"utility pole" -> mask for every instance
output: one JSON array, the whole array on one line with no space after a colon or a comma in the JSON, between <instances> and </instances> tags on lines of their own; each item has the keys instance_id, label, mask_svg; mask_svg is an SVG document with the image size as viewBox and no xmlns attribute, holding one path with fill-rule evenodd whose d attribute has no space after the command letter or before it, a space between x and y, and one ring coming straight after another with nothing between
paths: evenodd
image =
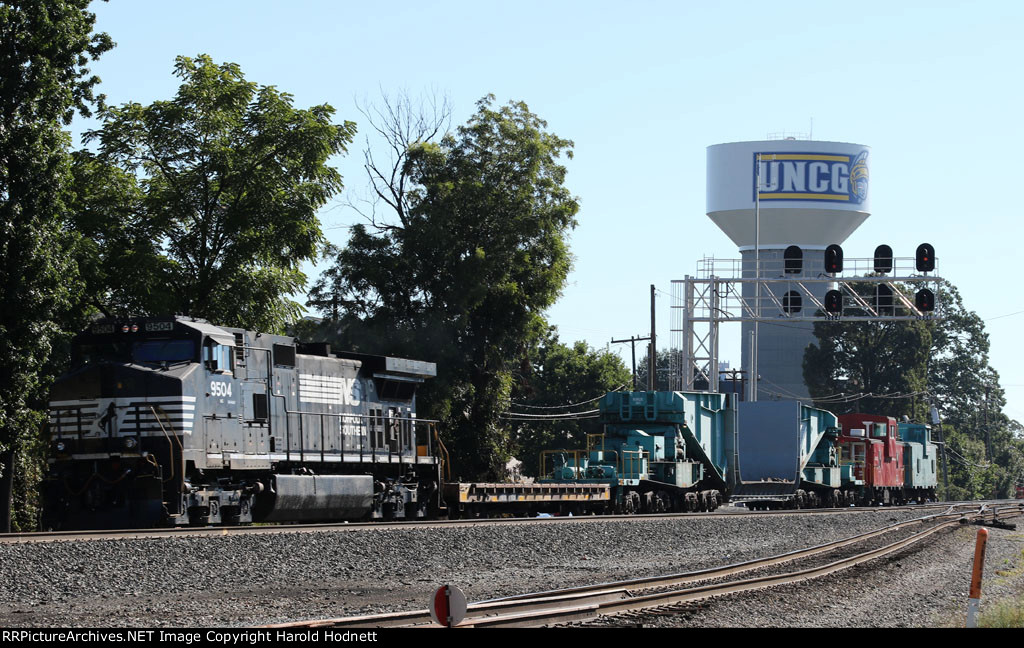
<instances>
[{"instance_id":1,"label":"utility pole","mask_svg":"<svg viewBox=\"0 0 1024 648\"><path fill-rule=\"evenodd\" d=\"M656 353L655 302L655 284L650 286L651 292L651 317L650 344L648 378L648 391L656 391L656 368L657 360Z\"/></svg>"},{"instance_id":2,"label":"utility pole","mask_svg":"<svg viewBox=\"0 0 1024 648\"><path fill-rule=\"evenodd\" d=\"M655 317L655 285L651 284L651 324L650 335L646 337L632 336L628 339L616 340L612 338L611 343L622 343L629 342L631 346L632 361L633 391L637 390L637 379L636 362L635 343L639 341L649 341L648 352L648 378L647 389L650 391L656 391L656 339L655 326L656 322Z\"/></svg>"},{"instance_id":3,"label":"utility pole","mask_svg":"<svg viewBox=\"0 0 1024 648\"><path fill-rule=\"evenodd\" d=\"M631 344L632 364L632 390L636 392L636 382L637 378L636 365L635 343L638 341L642 341L649 340L649 337L640 337L632 336L628 339L616 340L612 338L611 343L623 343L628 342Z\"/></svg>"}]
</instances>

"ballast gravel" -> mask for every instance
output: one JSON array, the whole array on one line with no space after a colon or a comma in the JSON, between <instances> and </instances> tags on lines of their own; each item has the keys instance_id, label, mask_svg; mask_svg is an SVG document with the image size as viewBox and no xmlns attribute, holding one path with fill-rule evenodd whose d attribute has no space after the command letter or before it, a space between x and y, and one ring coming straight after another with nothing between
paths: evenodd
<instances>
[{"instance_id":1,"label":"ballast gravel","mask_svg":"<svg viewBox=\"0 0 1024 648\"><path fill-rule=\"evenodd\" d=\"M237 627L425 608L434 589L449 582L460 587L470 601L622 579L690 571L809 547L922 516L921 511L873 509L839 514L695 516L664 518L541 520L532 522L396 528L334 528L324 531L239 534L223 536L75 541L0 545L0 627ZM966 605L974 540L972 527L945 534L927 548L855 569L811 590L782 587L755 594L728 597L660 615L601 620L608 625L681 626L934 626L956 621L956 610ZM994 571L985 587L988 598L1024 594L1024 532L993 529L986 563Z\"/></svg>"}]
</instances>

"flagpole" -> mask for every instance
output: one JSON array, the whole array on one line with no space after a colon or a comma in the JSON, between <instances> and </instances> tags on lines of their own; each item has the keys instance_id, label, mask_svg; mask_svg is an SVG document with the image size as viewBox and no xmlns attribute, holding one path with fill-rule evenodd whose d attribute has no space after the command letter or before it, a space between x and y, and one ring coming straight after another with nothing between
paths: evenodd
<instances>
[{"instance_id":1,"label":"flagpole","mask_svg":"<svg viewBox=\"0 0 1024 648\"><path fill-rule=\"evenodd\" d=\"M751 374L750 378L751 388L750 401L758 401L758 355L760 307L760 273L759 250L759 199L761 188L761 155L759 152L756 159L755 186L755 313Z\"/></svg>"}]
</instances>

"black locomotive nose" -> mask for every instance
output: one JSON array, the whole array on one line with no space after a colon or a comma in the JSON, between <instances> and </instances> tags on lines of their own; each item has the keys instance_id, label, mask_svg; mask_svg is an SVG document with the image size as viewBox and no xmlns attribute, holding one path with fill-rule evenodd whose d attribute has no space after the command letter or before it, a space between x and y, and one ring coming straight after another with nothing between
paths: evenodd
<instances>
[{"instance_id":1,"label":"black locomotive nose","mask_svg":"<svg viewBox=\"0 0 1024 648\"><path fill-rule=\"evenodd\" d=\"M105 362L87 365L78 370L59 379L51 390L51 401L90 400L101 398L133 398L181 395L182 385L181 376L173 372L139 366Z\"/></svg>"}]
</instances>

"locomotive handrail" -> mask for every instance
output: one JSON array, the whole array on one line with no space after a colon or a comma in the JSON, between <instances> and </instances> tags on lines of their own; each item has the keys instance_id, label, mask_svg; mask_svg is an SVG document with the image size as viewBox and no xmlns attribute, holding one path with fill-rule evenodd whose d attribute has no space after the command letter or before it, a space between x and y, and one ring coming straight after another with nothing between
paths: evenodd
<instances>
[{"instance_id":1,"label":"locomotive handrail","mask_svg":"<svg viewBox=\"0 0 1024 648\"><path fill-rule=\"evenodd\" d=\"M163 423L160 419L157 409L164 414L167 419L168 424L173 432L173 426L162 407L150 404L149 407L155 418L168 443L169 449L170 475L167 479L163 479L161 483L167 483L175 478L173 450L173 444L170 437L173 436L178 443L180 449L184 451L183 447L180 440L177 435L169 435L164 427ZM160 469L160 467L154 456L153 461L155 466Z\"/></svg>"},{"instance_id":2,"label":"locomotive handrail","mask_svg":"<svg viewBox=\"0 0 1024 648\"><path fill-rule=\"evenodd\" d=\"M436 426L431 421L429 424L429 429L433 431L434 438L437 443L439 448L443 454L443 457L440 457L441 461L441 467L442 471L445 471L445 478L449 483L451 479L449 456L446 446L443 444Z\"/></svg>"}]
</instances>

